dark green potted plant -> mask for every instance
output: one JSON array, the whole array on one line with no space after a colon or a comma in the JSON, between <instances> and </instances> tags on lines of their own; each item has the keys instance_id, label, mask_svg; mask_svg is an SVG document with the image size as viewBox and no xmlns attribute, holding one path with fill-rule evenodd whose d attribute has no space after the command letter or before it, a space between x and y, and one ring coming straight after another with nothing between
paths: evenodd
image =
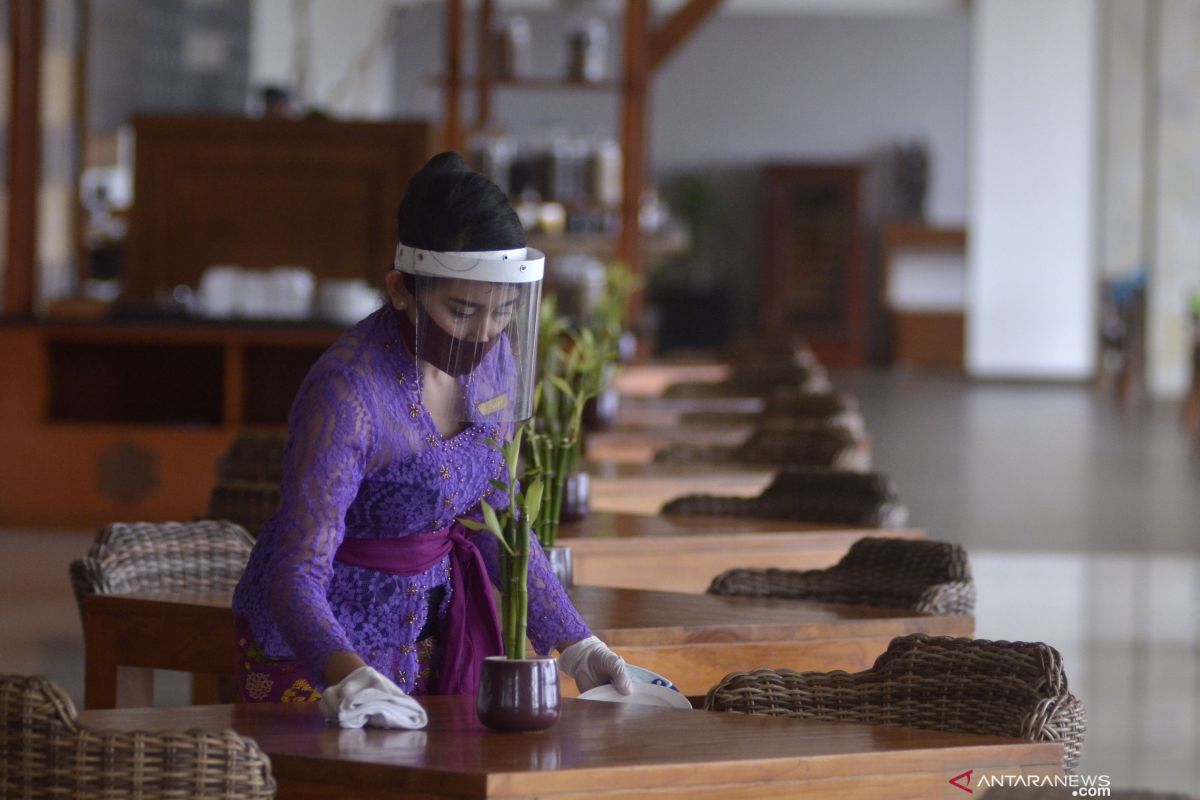
<instances>
[{"instance_id":1,"label":"dark green potted plant","mask_svg":"<svg viewBox=\"0 0 1200 800\"><path fill-rule=\"evenodd\" d=\"M605 270L605 288L600 300L592 310L587 323L594 331L599 360L603 362L600 384L596 395L585 402L584 419L584 430L603 430L614 426L619 409L619 395L615 386L615 380L620 364L630 361L636 355L637 343L634 333L626 328L625 321L633 293L642 285L642 281L622 262L611 262Z\"/></svg>"},{"instance_id":2,"label":"dark green potted plant","mask_svg":"<svg viewBox=\"0 0 1200 800\"><path fill-rule=\"evenodd\" d=\"M536 731L550 727L557 721L561 704L557 661L552 657L527 657L528 573L532 527L542 507L543 480L535 477L522 492L516 479L523 429L518 429L512 440L502 445L493 441L489 443L503 452L508 480L493 480L494 487L509 497L509 506L499 512L484 500L481 505L484 522L460 518L461 523L472 530L487 531L497 538L499 545L501 596L501 628L505 654L486 658L483 665L476 705L480 721L490 728L503 731Z\"/></svg>"},{"instance_id":3,"label":"dark green potted plant","mask_svg":"<svg viewBox=\"0 0 1200 800\"><path fill-rule=\"evenodd\" d=\"M571 581L570 551L557 545L559 523L586 516L588 502L587 475L577 469L582 446L583 415L586 403L599 392L604 372L604 357L598 346L596 334L588 327L572 330L565 319L556 315L553 299L544 302L541 311L541 376L535 390L534 419L524 450L526 464L545 484L534 529L560 581L570 589Z\"/></svg>"}]
</instances>

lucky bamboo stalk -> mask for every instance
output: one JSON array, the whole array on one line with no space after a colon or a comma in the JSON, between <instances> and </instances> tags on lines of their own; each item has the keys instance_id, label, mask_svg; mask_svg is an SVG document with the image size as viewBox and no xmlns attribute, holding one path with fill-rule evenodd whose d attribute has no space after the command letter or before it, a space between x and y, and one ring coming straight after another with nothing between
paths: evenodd
<instances>
[{"instance_id":1,"label":"lucky bamboo stalk","mask_svg":"<svg viewBox=\"0 0 1200 800\"><path fill-rule=\"evenodd\" d=\"M523 430L519 429L511 442L501 445L493 441L489 443L503 453L508 481L494 480L493 485L509 497L509 506L499 512L486 501L481 501L483 522L468 518L459 519L464 526L477 531L488 531L498 540L500 567L502 641L506 657L510 659L525 658L528 609L528 564L530 556L530 530L539 515L543 500L543 480L537 477L529 483L525 492L519 492L516 474Z\"/></svg>"}]
</instances>

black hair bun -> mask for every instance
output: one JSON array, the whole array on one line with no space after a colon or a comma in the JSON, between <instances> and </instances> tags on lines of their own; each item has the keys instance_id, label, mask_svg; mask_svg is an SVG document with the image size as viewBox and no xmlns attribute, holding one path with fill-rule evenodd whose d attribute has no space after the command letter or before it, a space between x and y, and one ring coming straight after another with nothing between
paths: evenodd
<instances>
[{"instance_id":1,"label":"black hair bun","mask_svg":"<svg viewBox=\"0 0 1200 800\"><path fill-rule=\"evenodd\" d=\"M458 152L446 151L432 157L410 180L397 216L399 241L414 247L439 251L490 250L510 249L524 246L524 237L520 222L502 191L484 175L471 169Z\"/></svg>"},{"instance_id":2,"label":"black hair bun","mask_svg":"<svg viewBox=\"0 0 1200 800\"><path fill-rule=\"evenodd\" d=\"M454 151L446 151L433 156L420 171L424 173L447 173L471 171L469 167L460 154Z\"/></svg>"}]
</instances>

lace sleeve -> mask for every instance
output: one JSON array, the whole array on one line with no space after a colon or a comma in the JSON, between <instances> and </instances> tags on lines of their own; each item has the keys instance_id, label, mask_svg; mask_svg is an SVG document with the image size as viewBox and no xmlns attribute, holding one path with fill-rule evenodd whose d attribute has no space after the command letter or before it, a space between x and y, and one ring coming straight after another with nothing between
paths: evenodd
<instances>
[{"instance_id":1,"label":"lace sleeve","mask_svg":"<svg viewBox=\"0 0 1200 800\"><path fill-rule=\"evenodd\" d=\"M328 655L338 650L354 650L327 600L335 553L344 536L345 512L355 497L367 467L374 431L366 404L351 375L330 371L307 379L289 415L289 441L284 457L280 505L273 547L275 555L268 573L269 588L267 595L270 612L284 640L312 678L320 682Z\"/></svg>"}]
</instances>

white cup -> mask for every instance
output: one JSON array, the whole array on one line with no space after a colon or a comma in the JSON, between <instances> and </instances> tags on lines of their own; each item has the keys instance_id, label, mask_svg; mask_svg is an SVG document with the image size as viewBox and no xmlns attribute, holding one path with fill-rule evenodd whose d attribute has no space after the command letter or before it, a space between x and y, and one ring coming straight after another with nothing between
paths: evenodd
<instances>
[{"instance_id":1,"label":"white cup","mask_svg":"<svg viewBox=\"0 0 1200 800\"><path fill-rule=\"evenodd\" d=\"M214 265L205 269L201 277L199 289L199 307L202 314L209 317L222 318L233 316L237 305L241 282L242 269L235 265Z\"/></svg>"}]
</instances>

